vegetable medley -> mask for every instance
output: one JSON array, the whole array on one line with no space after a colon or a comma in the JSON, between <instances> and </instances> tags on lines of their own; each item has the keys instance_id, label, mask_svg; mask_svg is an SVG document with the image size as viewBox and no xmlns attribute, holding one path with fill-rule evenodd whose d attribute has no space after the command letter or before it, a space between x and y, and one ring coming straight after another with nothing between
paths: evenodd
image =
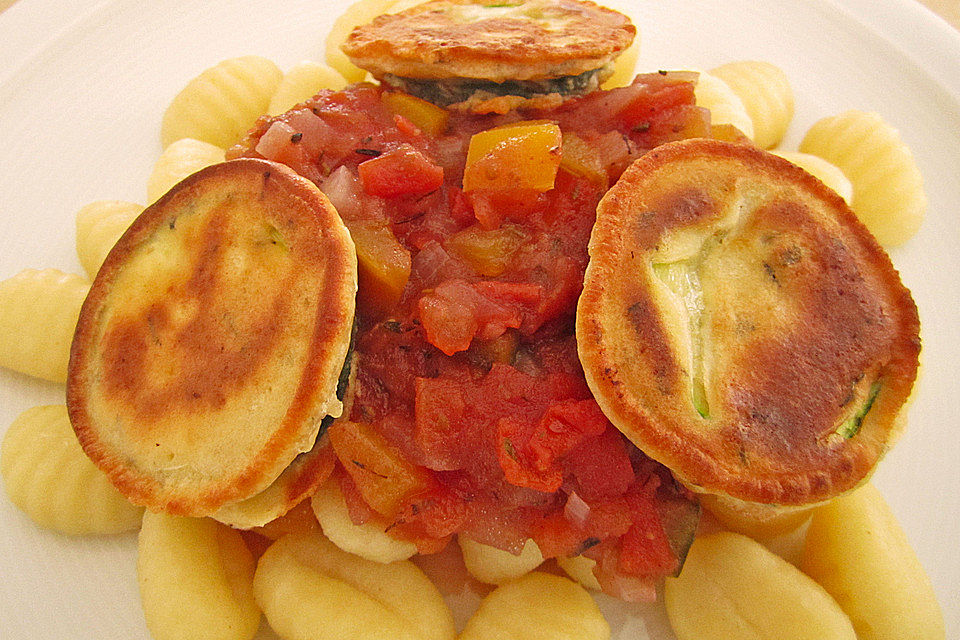
<instances>
[{"instance_id":1,"label":"vegetable medley","mask_svg":"<svg viewBox=\"0 0 960 640\"><path fill-rule=\"evenodd\" d=\"M586 247L600 197L631 161L662 142L710 134L709 115L694 104L693 76L674 73L641 75L632 85L567 101L557 109L484 116L448 112L412 96L361 84L340 92L327 91L275 118L265 118L228 156L257 156L284 163L319 185L340 212L357 245L360 274L356 396L351 415L329 427L329 437L339 462L335 473L355 524L374 517L386 519L392 536L414 542L422 553L439 551L455 533L515 553L532 537L545 557L589 556L598 562L596 573L605 591L626 599L652 599L655 579L677 572L697 525L698 507L663 468L646 458L607 421L588 391L576 354L573 323L587 259Z\"/></svg>"}]
</instances>

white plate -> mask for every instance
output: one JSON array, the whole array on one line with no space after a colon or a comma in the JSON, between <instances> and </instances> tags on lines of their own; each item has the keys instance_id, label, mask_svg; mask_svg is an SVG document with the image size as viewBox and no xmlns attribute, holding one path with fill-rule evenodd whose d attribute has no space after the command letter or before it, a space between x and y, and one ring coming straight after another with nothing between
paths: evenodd
<instances>
[{"instance_id":1,"label":"white plate","mask_svg":"<svg viewBox=\"0 0 960 640\"><path fill-rule=\"evenodd\" d=\"M957 435L960 398L957 304L960 299L960 179L960 35L911 0L784 0L764 4L748 0L610 0L633 16L644 35L639 69L710 67L735 59L764 58L787 70L797 97L797 113L784 147L793 148L812 121L848 108L875 109L898 128L915 153L927 184L931 210L917 238L891 255L922 310L924 373L905 435L874 477L901 521L933 581L946 617L949 638L960 637L960 470L960 439ZM73 248L74 214L80 206L97 199L145 200L145 181L159 151L158 132L162 109L189 78L223 58L252 53L269 56L284 68L302 59L322 60L324 36L347 1L169 0L165 2L22 0L0 18L0 279L29 267L55 267L81 273ZM0 496L0 638L147 639L135 584L135 536L71 539L40 530ZM20 411L36 404L62 402L62 388L0 370L0 433ZM645 638L642 624L614 607L605 607L624 637ZM648 619L651 638L670 637L655 609Z\"/></svg>"}]
</instances>

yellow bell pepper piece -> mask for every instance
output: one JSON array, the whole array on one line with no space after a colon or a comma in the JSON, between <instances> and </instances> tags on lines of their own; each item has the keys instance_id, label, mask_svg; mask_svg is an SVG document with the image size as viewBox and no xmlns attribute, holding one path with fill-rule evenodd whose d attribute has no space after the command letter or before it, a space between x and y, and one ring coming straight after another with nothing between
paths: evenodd
<instances>
[{"instance_id":1,"label":"yellow bell pepper piece","mask_svg":"<svg viewBox=\"0 0 960 640\"><path fill-rule=\"evenodd\" d=\"M483 276L496 277L504 273L513 255L527 239L527 235L522 228L512 225L505 225L493 230L486 230L478 225L473 225L450 237L445 244L446 248L462 259Z\"/></svg>"},{"instance_id":2,"label":"yellow bell pepper piece","mask_svg":"<svg viewBox=\"0 0 960 640\"><path fill-rule=\"evenodd\" d=\"M359 285L358 304L362 311L376 318L384 316L397 304L409 278L412 263L410 253L397 239L387 224L381 221L353 220L344 220L355 243L357 252Z\"/></svg>"},{"instance_id":3,"label":"yellow bell pepper piece","mask_svg":"<svg viewBox=\"0 0 960 640\"><path fill-rule=\"evenodd\" d=\"M399 92L384 92L381 99L383 103L390 111L407 119L429 136L436 137L442 134L446 129L449 118L449 112L431 103L411 95Z\"/></svg>"},{"instance_id":4,"label":"yellow bell pepper piece","mask_svg":"<svg viewBox=\"0 0 960 640\"><path fill-rule=\"evenodd\" d=\"M575 134L566 132L563 137L563 153L560 166L570 173L583 177L596 184L604 191L608 186L608 176L599 152L595 147L591 145Z\"/></svg>"},{"instance_id":5,"label":"yellow bell pepper piece","mask_svg":"<svg viewBox=\"0 0 960 640\"><path fill-rule=\"evenodd\" d=\"M562 153L562 135L559 126L551 122L538 121L534 122L521 122L477 133L470 140L463 182L464 191L483 189L527 189L542 192L553 188Z\"/></svg>"}]
</instances>

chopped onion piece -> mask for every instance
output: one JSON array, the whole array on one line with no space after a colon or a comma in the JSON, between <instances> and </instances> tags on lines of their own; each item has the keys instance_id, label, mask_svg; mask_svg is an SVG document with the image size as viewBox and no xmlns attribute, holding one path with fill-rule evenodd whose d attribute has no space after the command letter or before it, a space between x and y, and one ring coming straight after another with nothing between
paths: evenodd
<instances>
[{"instance_id":1,"label":"chopped onion piece","mask_svg":"<svg viewBox=\"0 0 960 640\"><path fill-rule=\"evenodd\" d=\"M580 525L584 524L590 513L590 506L584 500L579 497L575 491L571 491L564 508L564 516L570 521Z\"/></svg>"}]
</instances>

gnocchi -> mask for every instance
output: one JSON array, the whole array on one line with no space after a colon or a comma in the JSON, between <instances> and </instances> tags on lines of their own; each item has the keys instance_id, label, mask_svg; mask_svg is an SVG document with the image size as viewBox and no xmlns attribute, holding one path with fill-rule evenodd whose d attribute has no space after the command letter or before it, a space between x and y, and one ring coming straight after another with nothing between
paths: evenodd
<instances>
[{"instance_id":1,"label":"gnocchi","mask_svg":"<svg viewBox=\"0 0 960 640\"><path fill-rule=\"evenodd\" d=\"M715 517L725 528L757 540L764 541L783 535L795 530L808 520L811 514L810 508L799 508L779 507L754 503L748 503L732 498L709 494L701 494L699 497L701 505Z\"/></svg>"},{"instance_id":2,"label":"gnocchi","mask_svg":"<svg viewBox=\"0 0 960 640\"><path fill-rule=\"evenodd\" d=\"M161 197L172 187L193 173L213 164L225 161L225 151L221 148L212 144L190 138L182 138L172 143L164 149L153 168L147 184L147 201L152 203Z\"/></svg>"},{"instance_id":3,"label":"gnocchi","mask_svg":"<svg viewBox=\"0 0 960 640\"><path fill-rule=\"evenodd\" d=\"M347 85L346 79L337 71L329 66L309 61L303 61L290 69L285 73L270 101L267 113L271 115L277 115L312 97L321 89L341 90Z\"/></svg>"},{"instance_id":4,"label":"gnocchi","mask_svg":"<svg viewBox=\"0 0 960 640\"><path fill-rule=\"evenodd\" d=\"M259 116L265 113L282 77L282 72L272 61L258 56L246 56L225 60L204 71L188 83L174 98L164 113L161 126L161 143L165 147L182 138L193 138L223 148L233 145L253 124Z\"/></svg>"},{"instance_id":5,"label":"gnocchi","mask_svg":"<svg viewBox=\"0 0 960 640\"><path fill-rule=\"evenodd\" d=\"M596 560L582 556L564 557L562 556L557 558L557 563L564 572L570 577L586 589L597 591L601 591L601 586L593 570L596 565Z\"/></svg>"},{"instance_id":6,"label":"gnocchi","mask_svg":"<svg viewBox=\"0 0 960 640\"><path fill-rule=\"evenodd\" d=\"M261 615L253 596L254 561L239 533L210 519L187 518L145 512L138 542L137 574L144 614L148 629L155 640L247 640L253 637L258 629Z\"/></svg>"},{"instance_id":7,"label":"gnocchi","mask_svg":"<svg viewBox=\"0 0 960 640\"><path fill-rule=\"evenodd\" d=\"M741 100L753 124L755 143L762 148L769 149L776 145L784 135L792 119L794 111L794 101L792 89L785 73L777 66L768 62L753 60L745 60L728 63L710 70L711 74L723 80Z\"/></svg>"},{"instance_id":8,"label":"gnocchi","mask_svg":"<svg viewBox=\"0 0 960 640\"><path fill-rule=\"evenodd\" d=\"M709 109L712 124L728 124L732 125L749 138L754 139L754 129L753 122L745 107L742 99L720 78L707 72L699 72L695 91L696 105Z\"/></svg>"},{"instance_id":9,"label":"gnocchi","mask_svg":"<svg viewBox=\"0 0 960 640\"><path fill-rule=\"evenodd\" d=\"M794 640L855 640L856 636L849 619L827 592L795 567L752 540L736 533L722 532L696 539L689 552L679 578L666 578L664 600L670 622L679 640L754 640L761 639Z\"/></svg>"},{"instance_id":10,"label":"gnocchi","mask_svg":"<svg viewBox=\"0 0 960 640\"><path fill-rule=\"evenodd\" d=\"M787 160L808 172L842 197L848 204L852 204L853 198L853 187L850 181L839 167L824 159L807 153L775 150L771 152Z\"/></svg>"},{"instance_id":11,"label":"gnocchi","mask_svg":"<svg viewBox=\"0 0 960 640\"><path fill-rule=\"evenodd\" d=\"M330 638L416 640L453 640L455 633L452 614L436 588L422 572L408 560L387 564L376 563L344 552L320 534L284 536L274 543L260 559L254 579L254 593L272 629L285 640L323 640Z\"/></svg>"},{"instance_id":12,"label":"gnocchi","mask_svg":"<svg viewBox=\"0 0 960 640\"><path fill-rule=\"evenodd\" d=\"M631 45L618 56L614 62L614 70L612 75L608 79L603 82L601 88L608 89L629 85L635 77L636 73L636 67L639 56L641 37L640 39L639 29Z\"/></svg>"},{"instance_id":13,"label":"gnocchi","mask_svg":"<svg viewBox=\"0 0 960 640\"><path fill-rule=\"evenodd\" d=\"M458 541L467 570L476 579L487 584L500 584L519 577L531 571L540 565L544 559L537 544L530 538L526 541L519 555L477 542L465 536L459 536Z\"/></svg>"},{"instance_id":14,"label":"gnocchi","mask_svg":"<svg viewBox=\"0 0 960 640\"><path fill-rule=\"evenodd\" d=\"M944 639L945 633L944 620L930 582L906 537L880 493L873 485L867 484L853 492L837 499L815 511L809 528L801 560L801 568L825 588L849 616L860 640L890 640L904 638L923 640Z\"/></svg>"},{"instance_id":15,"label":"gnocchi","mask_svg":"<svg viewBox=\"0 0 960 640\"><path fill-rule=\"evenodd\" d=\"M478 609L468 621L458 640L607 640L610 636L610 628L596 604L585 589L566 578L540 572L531 572L518 579L501 585L483 599Z\"/></svg>"},{"instance_id":16,"label":"gnocchi","mask_svg":"<svg viewBox=\"0 0 960 640\"><path fill-rule=\"evenodd\" d=\"M876 113L853 110L817 121L805 135L800 145L800 151L821 157L839 167L849 179L853 188L852 208L882 246L895 246L904 243L916 234L925 215L927 200L920 171L909 148L901 139L898 131Z\"/></svg>"},{"instance_id":17,"label":"gnocchi","mask_svg":"<svg viewBox=\"0 0 960 640\"><path fill-rule=\"evenodd\" d=\"M142 205L130 202L111 200L101 200L89 204L81 208L76 215L76 249L79 260L89 278L94 279L106 256L129 226L144 209Z\"/></svg>"},{"instance_id":18,"label":"gnocchi","mask_svg":"<svg viewBox=\"0 0 960 640\"><path fill-rule=\"evenodd\" d=\"M71 342L81 307L89 289L87 278L53 269L28 269L0 283L0 366L55 382L65 382Z\"/></svg>"},{"instance_id":19,"label":"gnocchi","mask_svg":"<svg viewBox=\"0 0 960 640\"><path fill-rule=\"evenodd\" d=\"M83 452L72 429L65 405L49 405L27 409L11 424L0 447L0 473L10 500L42 527L67 534L110 534L136 530L140 525L143 509L128 502Z\"/></svg>"},{"instance_id":20,"label":"gnocchi","mask_svg":"<svg viewBox=\"0 0 960 640\"><path fill-rule=\"evenodd\" d=\"M326 537L340 548L345 551L375 562L388 563L409 558L415 554L417 549L414 543L395 539L386 532L387 523L375 516L365 523L358 525L351 521L348 509L335 477L326 482L314 495L311 500L312 509Z\"/></svg>"},{"instance_id":21,"label":"gnocchi","mask_svg":"<svg viewBox=\"0 0 960 640\"><path fill-rule=\"evenodd\" d=\"M349 58L339 47L356 26L372 21L375 17L388 11L396 0L357 0L335 21L326 39L326 63L341 74L349 84L364 81L367 72L352 63Z\"/></svg>"}]
</instances>

